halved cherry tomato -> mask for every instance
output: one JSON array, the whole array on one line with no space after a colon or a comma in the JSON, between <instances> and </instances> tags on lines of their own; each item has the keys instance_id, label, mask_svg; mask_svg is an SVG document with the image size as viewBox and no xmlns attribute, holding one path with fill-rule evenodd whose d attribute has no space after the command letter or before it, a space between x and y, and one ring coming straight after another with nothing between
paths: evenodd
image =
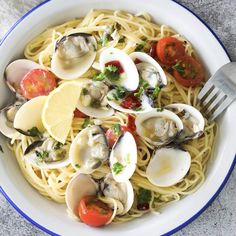
<instances>
[{"instance_id":1,"label":"halved cherry tomato","mask_svg":"<svg viewBox=\"0 0 236 236\"><path fill-rule=\"evenodd\" d=\"M106 204L100 200L95 196L85 196L80 200L78 208L78 212L81 220L82 221L87 224L94 227L97 227L105 225L110 219L112 215L112 209Z\"/></svg>"},{"instance_id":2,"label":"halved cherry tomato","mask_svg":"<svg viewBox=\"0 0 236 236\"><path fill-rule=\"evenodd\" d=\"M174 71L173 74L177 82L186 87L192 87L200 85L201 83L204 79L204 69L203 67L197 60L190 56L186 55L180 59L177 64L173 67Z\"/></svg>"},{"instance_id":3,"label":"halved cherry tomato","mask_svg":"<svg viewBox=\"0 0 236 236\"><path fill-rule=\"evenodd\" d=\"M141 103L140 99L136 97L131 93L132 94L130 94L126 97L124 99L121 103L120 106L124 108L131 109L133 109L141 107L142 104Z\"/></svg>"},{"instance_id":4,"label":"halved cherry tomato","mask_svg":"<svg viewBox=\"0 0 236 236\"><path fill-rule=\"evenodd\" d=\"M165 37L161 39L157 42L156 52L159 59L163 64L170 65L174 65L180 57L181 57L185 55L185 48L182 42L177 39L173 37Z\"/></svg>"},{"instance_id":5,"label":"halved cherry tomato","mask_svg":"<svg viewBox=\"0 0 236 236\"><path fill-rule=\"evenodd\" d=\"M74 117L79 118L85 118L88 116L82 112L78 109L76 108L74 111Z\"/></svg>"},{"instance_id":6,"label":"halved cherry tomato","mask_svg":"<svg viewBox=\"0 0 236 236\"><path fill-rule=\"evenodd\" d=\"M149 54L152 58L157 59L157 52L156 47L157 49L157 43L153 43L150 49Z\"/></svg>"},{"instance_id":7,"label":"halved cherry tomato","mask_svg":"<svg viewBox=\"0 0 236 236\"><path fill-rule=\"evenodd\" d=\"M31 99L38 96L47 95L56 87L56 80L52 73L49 72L43 69L34 69L27 73L21 81L20 84L21 91L23 96L28 99Z\"/></svg>"}]
</instances>

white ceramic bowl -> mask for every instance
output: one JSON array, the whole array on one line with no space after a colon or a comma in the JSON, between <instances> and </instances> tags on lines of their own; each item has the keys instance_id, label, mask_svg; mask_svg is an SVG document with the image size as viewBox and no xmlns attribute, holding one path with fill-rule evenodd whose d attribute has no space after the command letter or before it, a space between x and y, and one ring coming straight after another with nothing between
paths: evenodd
<instances>
[{"instance_id":1,"label":"white ceramic bowl","mask_svg":"<svg viewBox=\"0 0 236 236\"><path fill-rule=\"evenodd\" d=\"M5 138L0 135L0 143L4 150L4 154L1 154L0 161L0 179L1 191L9 201L20 213L34 224L49 234L72 235L79 234L84 236L93 235L99 236L114 235L120 236L141 235L148 233L149 236L153 235L170 234L183 227L197 217L213 200L223 187L227 180L232 170L236 160L234 158L236 146L234 142L236 135L231 126L236 121L236 103L233 103L219 120L219 133L214 154L208 166L205 182L199 190L193 194L163 209L161 215L155 215L149 214L139 219L120 225L111 225L107 227L98 229L88 227L87 225L71 220L67 215L65 205L60 205L47 200L38 194L26 181L21 173L13 155L7 148ZM187 37L196 49L210 74L214 73L219 67L229 61L229 57L221 44L213 32L188 10L171 0L121 0L117 1L111 0L53 0L46 1L32 10L16 23L1 42L0 51L1 58L0 63L0 77L3 78L4 69L9 62L22 56L23 49L27 42L48 27L65 21L74 17L82 17L92 8L98 8L121 9L135 13L142 11L148 11L157 23L167 24L171 26L180 33ZM2 78L0 82L0 107L9 101L9 93Z\"/></svg>"}]
</instances>

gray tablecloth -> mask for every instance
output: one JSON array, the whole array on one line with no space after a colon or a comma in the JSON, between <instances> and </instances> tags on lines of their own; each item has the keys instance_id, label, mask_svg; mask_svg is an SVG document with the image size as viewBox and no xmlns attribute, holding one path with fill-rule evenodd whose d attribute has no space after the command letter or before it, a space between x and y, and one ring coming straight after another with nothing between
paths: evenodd
<instances>
[{"instance_id":1,"label":"gray tablecloth","mask_svg":"<svg viewBox=\"0 0 236 236\"><path fill-rule=\"evenodd\" d=\"M214 202L199 218L176 234L177 235L192 235L196 236L200 235L219 236L223 235L230 236L236 236L236 172L235 168L227 184L221 193ZM234 62L236 59L236 0L177 0L181 3L188 7L200 16L216 33L222 41ZM37 228L33 226L17 213L4 198L0 193L0 235L8 236L9 235L15 235L19 236L28 235L32 236L35 235L40 236L42 235L47 235ZM14 22L28 10L43 0L0 0L0 38Z\"/></svg>"}]
</instances>

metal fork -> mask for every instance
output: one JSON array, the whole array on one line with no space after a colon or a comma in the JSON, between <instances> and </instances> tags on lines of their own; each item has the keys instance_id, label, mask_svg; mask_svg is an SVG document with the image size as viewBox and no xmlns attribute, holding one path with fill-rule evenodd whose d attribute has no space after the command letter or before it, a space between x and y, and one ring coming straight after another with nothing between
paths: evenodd
<instances>
[{"instance_id":1,"label":"metal fork","mask_svg":"<svg viewBox=\"0 0 236 236\"><path fill-rule=\"evenodd\" d=\"M198 100L200 101L201 105L201 112L211 121L221 114L236 98L236 62L231 62L224 65L219 69L217 71L206 83L200 92L198 96Z\"/></svg>"}]
</instances>

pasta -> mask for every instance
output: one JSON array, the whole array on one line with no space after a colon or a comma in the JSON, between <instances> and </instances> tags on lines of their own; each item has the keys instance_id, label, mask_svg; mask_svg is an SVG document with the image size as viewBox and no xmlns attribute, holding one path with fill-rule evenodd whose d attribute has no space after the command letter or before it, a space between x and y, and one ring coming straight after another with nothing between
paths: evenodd
<instances>
[{"instance_id":1,"label":"pasta","mask_svg":"<svg viewBox=\"0 0 236 236\"><path fill-rule=\"evenodd\" d=\"M83 76L83 78L90 78L97 74L96 66L101 52L107 48L114 47L122 50L128 54L134 51L136 47L144 42L143 51L148 50L151 46L153 41L157 41L166 36L172 36L183 42L185 46L186 54L196 58L196 54L190 42L182 36L177 33L167 25L158 25L152 22L149 14L141 12L135 15L122 11L100 10L92 10L83 18L75 19L54 27L48 29L35 38L27 44L24 53L26 58L38 63L49 71L52 71L51 66L51 59L56 43L62 36L80 32L93 34L98 42L103 38L105 30L116 30L118 35L104 45L102 43L98 45L97 54L93 68L90 68ZM148 164L152 157L156 147L148 142L142 136L137 136L138 158L135 172L130 180L136 197L140 188L146 189L151 191L150 209L146 211L138 210L135 205L124 215L118 215L119 211L122 212L122 205L119 201L112 198L104 197L100 197L103 201L112 205L114 210L112 220L121 223L139 217L148 212L159 212L165 206L170 203L177 201L186 196L196 191L205 180L205 172L207 167L207 163L211 156L213 146L217 128L215 123L209 123L205 118L205 128L201 137L190 141L183 144L182 147L191 154L191 165L189 170L185 177L175 185L167 187L159 187L154 185L147 179L146 170ZM14 152L19 165L24 176L31 185L47 198L59 203L65 203L65 193L68 183L77 171L70 165L56 169L41 169L26 161L24 157L24 152L29 145L35 140L31 137L21 135L20 139L12 139L9 146ZM197 96L201 88L200 86L186 88L179 84L169 72L165 66L163 66L167 76L168 81L168 85L161 89L155 101L157 107L164 107L169 104L176 103L183 103L191 105L200 110L200 105L197 100ZM114 124L127 125L128 119L128 115L117 110L112 116L105 118L91 118L92 123L101 125L102 128L106 130L112 127ZM67 142L71 143L79 132L83 129L84 118L74 118L69 134L67 138ZM105 162L104 164L91 174L94 179L100 179L110 172L109 165ZM59 83L68 83L65 79Z\"/></svg>"}]
</instances>

